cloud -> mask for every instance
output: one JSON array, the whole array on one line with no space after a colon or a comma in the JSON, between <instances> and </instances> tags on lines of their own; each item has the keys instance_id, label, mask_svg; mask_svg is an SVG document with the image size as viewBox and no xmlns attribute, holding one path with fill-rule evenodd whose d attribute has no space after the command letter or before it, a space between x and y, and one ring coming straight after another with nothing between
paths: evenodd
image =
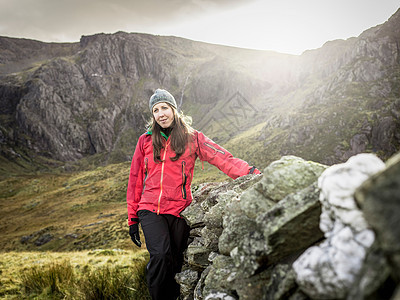
<instances>
[{"instance_id":1,"label":"cloud","mask_svg":"<svg viewBox=\"0 0 400 300\"><path fill-rule=\"evenodd\" d=\"M20 37L31 37L45 41L55 41L78 40L81 35L92 34L100 32L133 31L150 33L153 29L163 25L168 25L183 21L215 10L222 10L229 7L235 7L246 2L246 0L171 0L167 1L163 0L112 0L33 0L0 0L0 35L4 35Z\"/></svg>"},{"instance_id":2,"label":"cloud","mask_svg":"<svg viewBox=\"0 0 400 300\"><path fill-rule=\"evenodd\" d=\"M82 35L90 35L98 33L113 33L118 31L135 32L163 35L172 35L200 41L246 48L261 49L295 54L299 54L305 50L320 47L328 40L343 39L358 35L364 30L382 23L399 8L398 0L351 0L322 1L317 0L148 0L0 0L0 35L35 39L48 42L77 42Z\"/></svg>"}]
</instances>

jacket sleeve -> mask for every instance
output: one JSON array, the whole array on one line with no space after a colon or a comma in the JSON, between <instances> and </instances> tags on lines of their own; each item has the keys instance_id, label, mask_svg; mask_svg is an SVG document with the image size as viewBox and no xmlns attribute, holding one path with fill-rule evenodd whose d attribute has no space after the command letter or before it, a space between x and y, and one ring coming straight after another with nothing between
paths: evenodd
<instances>
[{"instance_id":1,"label":"jacket sleeve","mask_svg":"<svg viewBox=\"0 0 400 300\"><path fill-rule=\"evenodd\" d=\"M246 162L240 159L236 158L229 152L217 144L207 137L201 132L195 132L198 146L196 152L201 161L206 161L215 166L220 170L230 177L234 179L249 174L260 174L260 171L254 167L251 166Z\"/></svg>"},{"instance_id":2,"label":"jacket sleeve","mask_svg":"<svg viewBox=\"0 0 400 300\"><path fill-rule=\"evenodd\" d=\"M143 142L144 140L142 135L139 139L135 149L131 164L127 192L127 199L128 221L128 225L138 223L138 219L137 212L138 204L140 200L143 187L143 163L144 159Z\"/></svg>"}]
</instances>

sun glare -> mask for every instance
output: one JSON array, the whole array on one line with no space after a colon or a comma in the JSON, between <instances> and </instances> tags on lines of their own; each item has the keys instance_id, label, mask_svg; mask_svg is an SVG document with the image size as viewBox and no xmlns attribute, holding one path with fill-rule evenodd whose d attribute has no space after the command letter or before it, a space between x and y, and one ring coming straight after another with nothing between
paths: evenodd
<instances>
[{"instance_id":1,"label":"sun glare","mask_svg":"<svg viewBox=\"0 0 400 300\"><path fill-rule=\"evenodd\" d=\"M346 39L360 34L365 30L384 22L397 10L398 6L393 0L393 5L384 11L375 3L363 5L364 10L356 5L358 1L351 3L341 0L334 4L327 1L313 0L297 1L283 0L281 1L255 1L239 7L211 13L191 20L180 20L173 24L158 30L157 34L180 36L195 40L239 47L274 51L293 54L301 54L304 50L319 48L327 41L337 39Z\"/></svg>"}]
</instances>

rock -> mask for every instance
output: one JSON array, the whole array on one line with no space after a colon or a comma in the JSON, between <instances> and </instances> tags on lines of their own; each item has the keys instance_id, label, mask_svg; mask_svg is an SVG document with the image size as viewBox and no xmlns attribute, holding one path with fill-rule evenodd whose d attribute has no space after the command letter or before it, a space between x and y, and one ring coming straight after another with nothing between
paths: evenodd
<instances>
[{"instance_id":1,"label":"rock","mask_svg":"<svg viewBox=\"0 0 400 300\"><path fill-rule=\"evenodd\" d=\"M393 138L398 130L398 119L389 116L380 119L375 122L377 123L372 129L371 143L374 151L382 151L391 155L395 153L398 149L396 143L393 142Z\"/></svg>"},{"instance_id":2,"label":"rock","mask_svg":"<svg viewBox=\"0 0 400 300\"><path fill-rule=\"evenodd\" d=\"M367 135L363 133L358 133L352 137L350 141L350 145L351 149L345 152L343 156L344 159L347 160L352 156L353 156L360 153L364 153L369 143L369 140Z\"/></svg>"},{"instance_id":3,"label":"rock","mask_svg":"<svg viewBox=\"0 0 400 300\"><path fill-rule=\"evenodd\" d=\"M387 162L387 167L382 171L369 178L356 190L355 197L362 210L364 217L374 230L378 241L381 248L391 263L392 274L394 274L399 282L400 280L400 191L400 152Z\"/></svg>"},{"instance_id":4,"label":"rock","mask_svg":"<svg viewBox=\"0 0 400 300\"><path fill-rule=\"evenodd\" d=\"M366 179L384 168L383 162L372 154L360 154L349 159L347 163L331 166L321 175L318 181L321 192L320 200L322 204L322 211L320 223L320 227L327 239L318 246L314 246L306 250L293 264L297 282L302 290L312 298L341 299L345 298L360 274L369 249L373 245L375 238L374 232L369 227L361 212L357 207L353 197L355 191ZM374 271L369 278L375 278L379 275Z\"/></svg>"},{"instance_id":5,"label":"rock","mask_svg":"<svg viewBox=\"0 0 400 300\"><path fill-rule=\"evenodd\" d=\"M186 221L188 225L192 228L200 227L204 226L204 211L201 206L200 203L192 202L192 204L185 209L181 214L181 215Z\"/></svg>"},{"instance_id":6,"label":"rock","mask_svg":"<svg viewBox=\"0 0 400 300\"><path fill-rule=\"evenodd\" d=\"M219 194L218 196L217 203L213 206L205 213L204 218L204 222L207 227L212 228L221 228L222 230L223 217L225 214L226 208L228 204L238 199L241 191L238 193L233 190L229 190L224 193Z\"/></svg>"},{"instance_id":7,"label":"rock","mask_svg":"<svg viewBox=\"0 0 400 300\"><path fill-rule=\"evenodd\" d=\"M215 292L208 294L205 298L205 300L237 300L237 299L225 293L221 292Z\"/></svg>"},{"instance_id":8,"label":"rock","mask_svg":"<svg viewBox=\"0 0 400 300\"><path fill-rule=\"evenodd\" d=\"M273 207L267 212L259 214L256 219L256 231L250 230L246 228L242 231L237 231L242 238L238 242L236 247L231 250L230 254L234 260L237 267L240 267L242 272L250 275L262 268L266 268L268 265L273 264L286 257L308 247L321 239L323 235L319 228L319 218L321 211L320 204L318 200L319 192L315 184L294 194L290 194ZM228 223L225 228L229 228Z\"/></svg>"},{"instance_id":9,"label":"rock","mask_svg":"<svg viewBox=\"0 0 400 300\"><path fill-rule=\"evenodd\" d=\"M42 235L37 238L34 243L37 246L41 246L51 241L54 237L54 236L48 233L46 233Z\"/></svg>"},{"instance_id":10,"label":"rock","mask_svg":"<svg viewBox=\"0 0 400 300\"><path fill-rule=\"evenodd\" d=\"M290 194L267 212L258 216L256 221L262 231L267 243L266 259L268 260L268 265L273 264L289 255L306 248L323 238L323 235L318 226L321 209L318 199L319 191L316 182L308 187L294 194Z\"/></svg>"},{"instance_id":11,"label":"rock","mask_svg":"<svg viewBox=\"0 0 400 300\"><path fill-rule=\"evenodd\" d=\"M380 299L389 299L389 295L393 294L393 285L385 283L390 277L390 269L387 261L382 251L375 242L368 250L360 272L356 275L354 283L352 284L346 297L346 300ZM381 292L380 289L384 289L384 293Z\"/></svg>"},{"instance_id":12,"label":"rock","mask_svg":"<svg viewBox=\"0 0 400 300\"><path fill-rule=\"evenodd\" d=\"M266 286L264 295L262 299L265 300L280 300L293 299L292 295L298 293L296 299L308 299L308 297L298 290L298 286L295 280L295 276L293 271L290 265L286 264L278 264L273 270L269 280ZM302 295L302 297L299 296Z\"/></svg>"},{"instance_id":13,"label":"rock","mask_svg":"<svg viewBox=\"0 0 400 300\"><path fill-rule=\"evenodd\" d=\"M211 268L211 266L208 266L201 274L199 281L197 283L193 293L194 297L195 300L201 300L205 299L203 296L203 291L205 278L206 278Z\"/></svg>"},{"instance_id":14,"label":"rock","mask_svg":"<svg viewBox=\"0 0 400 300\"><path fill-rule=\"evenodd\" d=\"M400 288L399 286L395 292L394 296L393 296L392 300L400 300Z\"/></svg>"},{"instance_id":15,"label":"rock","mask_svg":"<svg viewBox=\"0 0 400 300\"><path fill-rule=\"evenodd\" d=\"M249 218L239 211L240 212L234 211L229 207L230 210L224 218L223 223L223 230L219 238L218 245L219 252L225 255L230 255L231 251L241 243L243 239L251 233L255 233L258 229L257 225L254 219Z\"/></svg>"},{"instance_id":16,"label":"rock","mask_svg":"<svg viewBox=\"0 0 400 300\"><path fill-rule=\"evenodd\" d=\"M175 279L178 284L180 284L180 299L185 300L192 300L194 299L193 294L194 289L199 279L199 274L198 272L193 270L188 269L178 273L175 277Z\"/></svg>"},{"instance_id":17,"label":"rock","mask_svg":"<svg viewBox=\"0 0 400 300\"><path fill-rule=\"evenodd\" d=\"M22 236L20 240L21 243L24 244L28 243L32 238L34 236L29 235L27 236Z\"/></svg>"},{"instance_id":18,"label":"rock","mask_svg":"<svg viewBox=\"0 0 400 300\"><path fill-rule=\"evenodd\" d=\"M204 282L203 295L207 295L205 299L221 299L219 298L215 298L217 293L223 293L224 295L228 295L233 299L237 299L237 297L233 283L235 272L234 264L232 260L229 256L219 255L212 260L212 264L210 269L206 277ZM213 294L215 296L209 296Z\"/></svg>"},{"instance_id":19,"label":"rock","mask_svg":"<svg viewBox=\"0 0 400 300\"><path fill-rule=\"evenodd\" d=\"M210 192L227 183L208 183L200 186L193 194L193 200L190 206L187 207L181 214L181 215L186 221L188 225L192 228L200 227L204 226L204 217L205 211L201 205L208 197Z\"/></svg>"},{"instance_id":20,"label":"rock","mask_svg":"<svg viewBox=\"0 0 400 300\"><path fill-rule=\"evenodd\" d=\"M338 224L349 225L354 231L362 231L368 226L362 214L358 209L353 197L356 188L370 176L376 173L384 168L384 163L378 158L371 154L360 154L349 159L347 163L335 165L326 170L318 180L318 184L321 189L321 194L320 198L323 208L320 225L322 230L325 232L325 236L328 237ZM342 229L340 225L339 230Z\"/></svg>"},{"instance_id":21,"label":"rock","mask_svg":"<svg viewBox=\"0 0 400 300\"><path fill-rule=\"evenodd\" d=\"M293 156L284 156L279 160L272 162L268 167L263 170L264 178L253 188L266 198L276 202L278 202L286 196L291 193L308 186L315 181L325 168L325 166L314 162L306 161L301 158Z\"/></svg>"},{"instance_id":22,"label":"rock","mask_svg":"<svg viewBox=\"0 0 400 300\"><path fill-rule=\"evenodd\" d=\"M100 221L84 225L80 226L83 228L91 227L99 225L104 223L104 221L102 220Z\"/></svg>"},{"instance_id":23,"label":"rock","mask_svg":"<svg viewBox=\"0 0 400 300\"><path fill-rule=\"evenodd\" d=\"M24 244L32 243L36 246L41 246L51 241L54 237L51 233L51 232L54 228L54 226L50 226L43 228L27 236L22 236L20 240L21 243Z\"/></svg>"},{"instance_id":24,"label":"rock","mask_svg":"<svg viewBox=\"0 0 400 300\"><path fill-rule=\"evenodd\" d=\"M206 248L211 250L212 251L218 251L218 240L222 232L222 225L219 227L208 227L210 226L204 227L201 231L201 235L203 240L203 244Z\"/></svg>"},{"instance_id":25,"label":"rock","mask_svg":"<svg viewBox=\"0 0 400 300\"><path fill-rule=\"evenodd\" d=\"M64 238L70 238L74 239L78 238L78 234L74 233L69 233L65 235L64 234Z\"/></svg>"},{"instance_id":26,"label":"rock","mask_svg":"<svg viewBox=\"0 0 400 300\"><path fill-rule=\"evenodd\" d=\"M187 263L188 261L189 266L195 270L203 271L210 263L208 260L208 258L212 250L204 246L203 242L201 242L199 238L197 238L189 245L186 251Z\"/></svg>"},{"instance_id":27,"label":"rock","mask_svg":"<svg viewBox=\"0 0 400 300\"><path fill-rule=\"evenodd\" d=\"M271 271L269 270L264 271L249 277L236 276L234 283L235 290L240 299L248 300L257 299L262 299L265 293L265 287L269 280L271 275Z\"/></svg>"}]
</instances>

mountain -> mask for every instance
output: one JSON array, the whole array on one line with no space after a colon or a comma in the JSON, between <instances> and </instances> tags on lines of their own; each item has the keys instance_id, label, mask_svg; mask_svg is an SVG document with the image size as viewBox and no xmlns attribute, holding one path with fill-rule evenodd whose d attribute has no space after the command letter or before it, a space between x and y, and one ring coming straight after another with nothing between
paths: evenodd
<instances>
[{"instance_id":1,"label":"mountain","mask_svg":"<svg viewBox=\"0 0 400 300\"><path fill-rule=\"evenodd\" d=\"M235 155L261 167L282 156L290 154L329 165L347 160L350 156L362 152L375 152L384 160L400 149L400 87L399 83L400 69L400 9L387 22L365 31L359 37L328 42L318 49L307 51L298 56L266 51L243 49L197 42L181 38L122 32L82 36L80 43L45 43L31 40L0 37L0 166L2 174L23 173L44 169L67 168L82 161L93 161L97 164L107 164L130 160L138 137L145 131L145 125L150 116L147 100L156 88L163 87L175 95L180 109L193 117L193 126L223 145Z\"/></svg>"}]
</instances>

